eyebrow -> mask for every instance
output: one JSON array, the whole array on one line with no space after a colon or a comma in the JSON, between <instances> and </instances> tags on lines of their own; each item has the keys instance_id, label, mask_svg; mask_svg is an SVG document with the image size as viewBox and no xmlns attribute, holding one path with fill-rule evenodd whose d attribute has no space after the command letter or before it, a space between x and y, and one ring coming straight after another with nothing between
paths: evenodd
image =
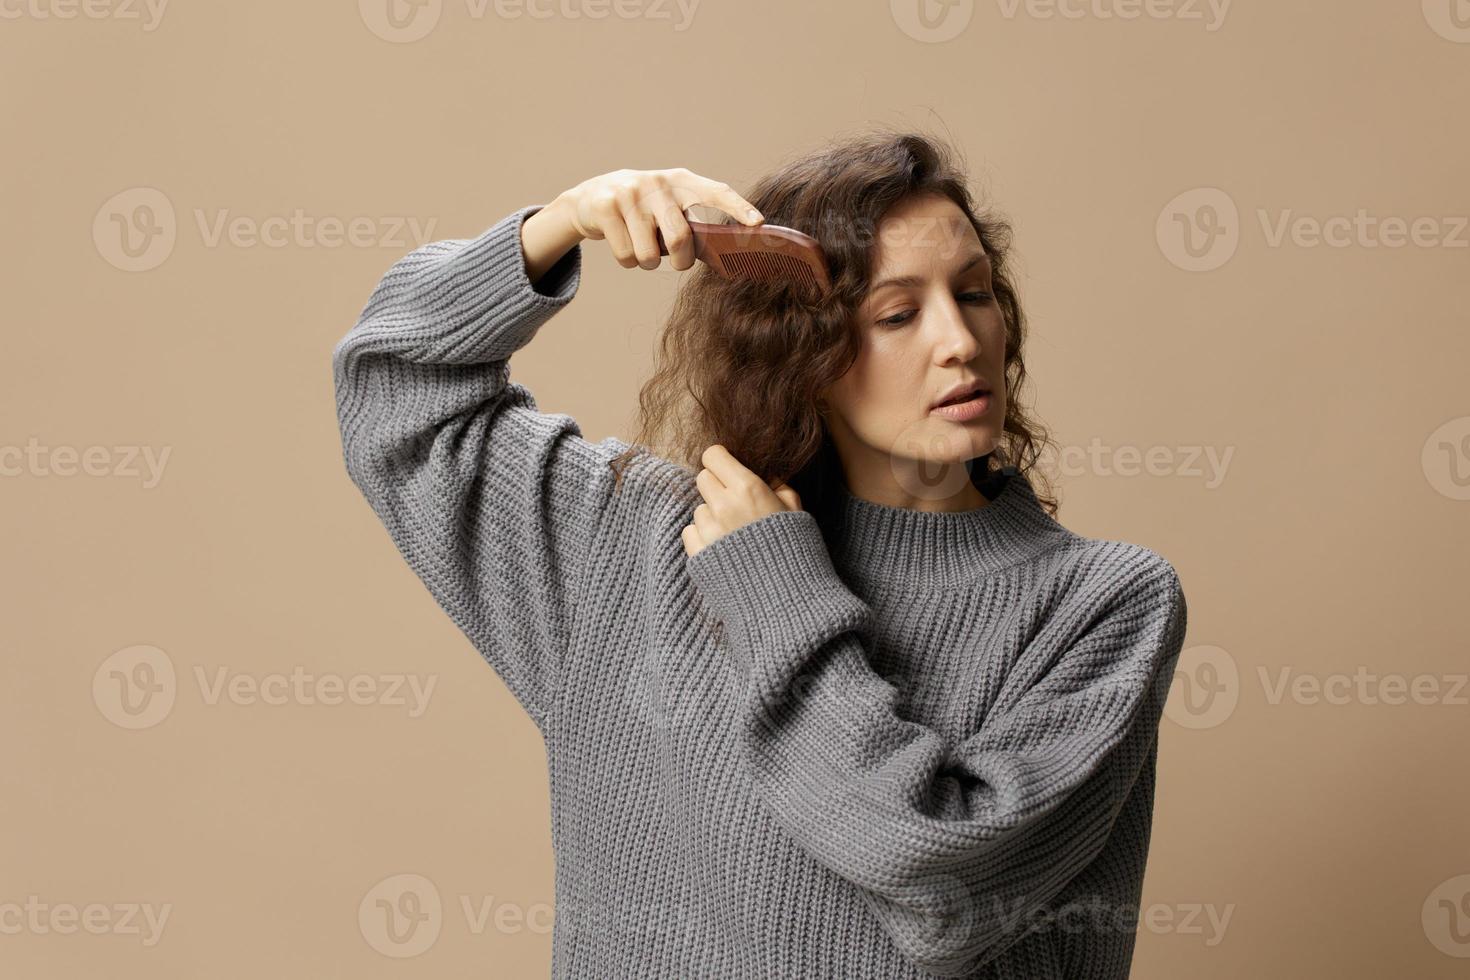
<instances>
[{"instance_id":1,"label":"eyebrow","mask_svg":"<svg viewBox=\"0 0 1470 980\"><path fill-rule=\"evenodd\" d=\"M923 283L923 277L915 275L907 275L884 278L870 287L869 292L874 293L881 289L891 286L917 286ZM956 275L960 275L968 271L982 261L988 264L990 260L989 253L981 251L973 254L969 261L956 271Z\"/></svg>"}]
</instances>

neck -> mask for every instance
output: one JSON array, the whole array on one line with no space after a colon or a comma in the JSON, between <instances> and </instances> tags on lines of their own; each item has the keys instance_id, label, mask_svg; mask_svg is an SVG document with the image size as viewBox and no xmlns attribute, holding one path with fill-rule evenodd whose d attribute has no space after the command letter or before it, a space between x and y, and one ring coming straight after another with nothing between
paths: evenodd
<instances>
[{"instance_id":1,"label":"neck","mask_svg":"<svg viewBox=\"0 0 1470 980\"><path fill-rule=\"evenodd\" d=\"M875 477L860 467L844 466L844 480L852 496L883 506L929 512L962 512L985 507L990 502L971 481L968 462L942 464L936 468L932 465L885 455Z\"/></svg>"},{"instance_id":2,"label":"neck","mask_svg":"<svg viewBox=\"0 0 1470 980\"><path fill-rule=\"evenodd\" d=\"M934 496L932 492L927 494L917 494L891 482L880 489L863 486L850 487L849 492L854 496L882 506L934 513L955 513L973 510L987 506L989 501L969 478L968 473L952 474L940 481L940 487L962 476L961 484L956 491L946 496Z\"/></svg>"},{"instance_id":3,"label":"neck","mask_svg":"<svg viewBox=\"0 0 1470 980\"><path fill-rule=\"evenodd\" d=\"M839 530L832 550L835 564L854 577L867 580L944 585L973 580L977 573L995 571L1028 560L1074 536L1043 509L1026 477L1009 466L986 484L991 496L983 506L952 510L909 508L868 500L845 488L838 497ZM976 495L985 500L984 494L972 485Z\"/></svg>"}]
</instances>

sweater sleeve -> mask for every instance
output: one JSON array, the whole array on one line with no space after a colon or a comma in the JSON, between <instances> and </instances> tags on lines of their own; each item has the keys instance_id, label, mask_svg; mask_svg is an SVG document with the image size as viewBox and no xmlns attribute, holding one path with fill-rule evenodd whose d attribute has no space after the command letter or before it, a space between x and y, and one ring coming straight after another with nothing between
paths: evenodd
<instances>
[{"instance_id":1,"label":"sweater sleeve","mask_svg":"<svg viewBox=\"0 0 1470 980\"><path fill-rule=\"evenodd\" d=\"M894 944L919 967L940 976L960 976L993 959L1025 934L1028 921L1097 856L1150 753L1186 626L1186 606L1177 574L1168 562L1146 549L1117 581L1101 585L1047 673L1011 703L999 707L960 745L897 711L898 690L872 670L866 653L872 610L836 575L814 516L804 510L775 513L727 533L688 560L689 572L705 604L727 627L729 647L747 681L741 741L758 793L783 828L818 862L858 887Z\"/></svg>"},{"instance_id":2,"label":"sweater sleeve","mask_svg":"<svg viewBox=\"0 0 1470 980\"><path fill-rule=\"evenodd\" d=\"M608 461L625 447L613 438L590 444L570 415L540 413L530 391L509 379L508 358L574 297L580 283L581 245L575 245L533 285L528 279L520 235L521 224L543 206L531 204L506 216L476 238L430 243L397 260L378 283L356 323L334 348L333 361L336 405L347 472L429 592L499 675L544 734L595 528L613 486Z\"/></svg>"}]
</instances>

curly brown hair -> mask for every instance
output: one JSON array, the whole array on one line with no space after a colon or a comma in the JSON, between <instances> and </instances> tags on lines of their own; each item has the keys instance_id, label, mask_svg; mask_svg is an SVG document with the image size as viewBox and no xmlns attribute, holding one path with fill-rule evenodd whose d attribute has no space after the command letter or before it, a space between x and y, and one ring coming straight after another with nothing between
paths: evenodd
<instances>
[{"instance_id":1,"label":"curly brown hair","mask_svg":"<svg viewBox=\"0 0 1470 980\"><path fill-rule=\"evenodd\" d=\"M984 488L1004 466L1026 475L1043 506L1054 515L1058 504L1036 462L1052 442L1044 426L1029 415L1019 396L1027 378L1022 352L1027 328L1007 264L1012 228L997 212L975 208L954 150L939 139L909 131L874 130L837 140L787 162L758 181L747 197L769 223L795 228L817 238L826 256L834 288L828 296L781 282L725 279L702 262L685 277L657 346L655 372L640 391L639 433L630 448L610 462L620 484L623 468L639 454L663 447L665 457L697 472L704 449L717 442L771 485L787 481L801 496L804 509L826 518L847 481L817 402L822 392L849 369L862 348L854 314L866 295L873 269L879 220L895 203L912 194L937 194L949 198L965 213L992 259L993 295L1004 317L1006 406L1001 443L989 454L966 462L972 483Z\"/></svg>"}]
</instances>

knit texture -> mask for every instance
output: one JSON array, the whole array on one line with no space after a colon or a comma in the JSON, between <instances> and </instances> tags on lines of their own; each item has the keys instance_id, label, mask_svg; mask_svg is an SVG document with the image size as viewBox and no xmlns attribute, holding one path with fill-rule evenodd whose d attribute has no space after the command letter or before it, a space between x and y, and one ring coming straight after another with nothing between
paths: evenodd
<instances>
[{"instance_id":1,"label":"knit texture","mask_svg":"<svg viewBox=\"0 0 1470 980\"><path fill-rule=\"evenodd\" d=\"M346 469L415 573L534 720L548 750L555 856L554 978L991 978L1124 978L1129 971L1150 834L1159 720L1186 627L1186 602L1174 567L1146 547L1077 535L1045 513L1024 474L1011 475L987 506L960 513L922 512L844 496L845 533L829 547L808 511L776 512L725 534L690 559L679 536L701 499L690 470L644 454L616 485L608 461L628 447L618 438L588 441L570 415L540 412L529 390L509 378L508 359L578 292L582 249L576 245L533 286L525 269L519 228L541 204L511 212L476 238L429 243L393 264L334 353L333 370Z\"/></svg>"}]
</instances>

